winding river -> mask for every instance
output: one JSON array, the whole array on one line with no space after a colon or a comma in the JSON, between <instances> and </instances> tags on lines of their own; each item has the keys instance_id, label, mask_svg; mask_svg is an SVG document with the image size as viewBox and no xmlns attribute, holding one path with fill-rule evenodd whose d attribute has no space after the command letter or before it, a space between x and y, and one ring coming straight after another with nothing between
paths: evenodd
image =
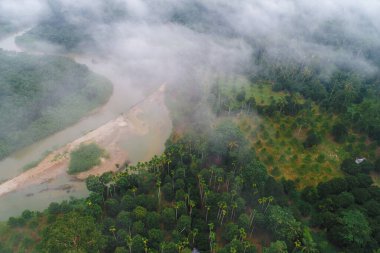
<instances>
[{"instance_id":1,"label":"winding river","mask_svg":"<svg viewBox=\"0 0 380 253\"><path fill-rule=\"evenodd\" d=\"M0 162L0 182L10 179L22 173L22 167L27 164L37 160L43 156L47 151L54 150L78 138L126 112L134 105L141 101L158 88L161 83L157 82L157 87L141 88L143 87L136 88L125 73L112 63L112 59L103 59L95 56L77 55L73 56L67 55L78 63L86 65L90 70L107 78L113 83L114 91L108 102L103 106L75 124L65 129L35 143L12 154ZM64 172L59 176L53 180L12 192L0 197L0 221L21 214L24 209L37 210L42 210L46 208L50 202L57 202L74 197L85 197L88 193L83 182L76 180ZM170 119L164 122L164 132L150 131L145 136L132 136L125 141L125 147L129 155L128 159L133 163L142 160L148 160L154 155L163 152L164 148L164 143L170 134L172 125ZM23 31L0 41L0 48L4 50L10 51L23 52L15 43L15 38L26 31ZM157 111L146 112L143 119L147 125L154 127L155 123L153 119L157 119Z\"/></svg>"}]
</instances>

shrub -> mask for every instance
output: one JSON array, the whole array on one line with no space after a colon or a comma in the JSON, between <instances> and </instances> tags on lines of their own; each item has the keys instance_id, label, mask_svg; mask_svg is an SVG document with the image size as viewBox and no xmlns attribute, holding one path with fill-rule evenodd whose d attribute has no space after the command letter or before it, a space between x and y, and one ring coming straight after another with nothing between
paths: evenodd
<instances>
[{"instance_id":1,"label":"shrub","mask_svg":"<svg viewBox=\"0 0 380 253\"><path fill-rule=\"evenodd\" d=\"M99 165L101 161L100 159L105 156L105 150L101 148L96 144L94 143L90 143L92 144L82 144L75 150L71 152L70 159L69 170L67 171L71 174L72 174L89 170L90 169L95 166Z\"/></svg>"}]
</instances>

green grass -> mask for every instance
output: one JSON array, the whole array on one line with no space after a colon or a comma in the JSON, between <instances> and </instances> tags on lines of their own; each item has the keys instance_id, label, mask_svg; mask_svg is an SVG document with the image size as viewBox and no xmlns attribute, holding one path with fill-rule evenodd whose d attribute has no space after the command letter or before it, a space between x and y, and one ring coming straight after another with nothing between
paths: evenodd
<instances>
[{"instance_id":1,"label":"green grass","mask_svg":"<svg viewBox=\"0 0 380 253\"><path fill-rule=\"evenodd\" d=\"M301 130L294 127L295 117L291 117L279 115L272 118L263 116L251 118L251 115L243 115L238 118L238 122L243 130L251 141L257 153L257 155L268 167L271 172L275 166L278 168L272 175L278 178L284 177L288 179L296 180L301 188L308 185L315 185L320 182L343 175L338 167L347 154L341 144L336 143L330 138L324 137L321 144L310 149L304 148L303 143L306 137L306 133L309 127L305 127ZM313 128L321 130L327 121L327 117L319 122L312 120Z\"/></svg>"},{"instance_id":2,"label":"green grass","mask_svg":"<svg viewBox=\"0 0 380 253\"><path fill-rule=\"evenodd\" d=\"M68 170L69 174L73 174L81 172L86 171L100 164L101 163L101 159L102 157L106 157L106 153L104 149L100 148L97 144L93 143L89 143L91 144L82 144L75 150L71 152L70 157L70 161L69 168Z\"/></svg>"}]
</instances>

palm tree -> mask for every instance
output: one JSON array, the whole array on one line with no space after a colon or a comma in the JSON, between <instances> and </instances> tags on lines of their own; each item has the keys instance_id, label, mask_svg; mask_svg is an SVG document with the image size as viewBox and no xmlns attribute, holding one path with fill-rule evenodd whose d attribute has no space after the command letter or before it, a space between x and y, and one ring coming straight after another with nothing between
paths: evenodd
<instances>
[{"instance_id":1,"label":"palm tree","mask_svg":"<svg viewBox=\"0 0 380 253\"><path fill-rule=\"evenodd\" d=\"M126 243L129 249L129 253L132 253L132 250L133 240L130 234L127 236Z\"/></svg>"},{"instance_id":2,"label":"palm tree","mask_svg":"<svg viewBox=\"0 0 380 253\"><path fill-rule=\"evenodd\" d=\"M246 251L251 245L248 241L244 240L243 243L244 252L243 253L247 252Z\"/></svg>"},{"instance_id":3,"label":"palm tree","mask_svg":"<svg viewBox=\"0 0 380 253\"><path fill-rule=\"evenodd\" d=\"M206 222L208 222L208 214L210 210L210 206L206 205L205 208L206 206Z\"/></svg>"},{"instance_id":4,"label":"palm tree","mask_svg":"<svg viewBox=\"0 0 380 253\"><path fill-rule=\"evenodd\" d=\"M250 222L249 227L251 228L250 235L251 237L253 232L254 227L253 224L254 218L257 212L256 209L254 209L251 211L250 218Z\"/></svg>"},{"instance_id":5,"label":"palm tree","mask_svg":"<svg viewBox=\"0 0 380 253\"><path fill-rule=\"evenodd\" d=\"M223 223L224 217L225 217L227 213L227 209L226 211L227 206L226 208L222 209L220 221L221 226Z\"/></svg>"},{"instance_id":6,"label":"palm tree","mask_svg":"<svg viewBox=\"0 0 380 253\"><path fill-rule=\"evenodd\" d=\"M259 190L258 192L257 184L255 182L254 184L253 182L252 187L254 191L253 195L254 193L254 195L258 194Z\"/></svg>"},{"instance_id":7,"label":"palm tree","mask_svg":"<svg viewBox=\"0 0 380 253\"><path fill-rule=\"evenodd\" d=\"M160 180L159 176L157 176L156 185L156 186L158 189L157 195L158 199L158 207L160 207L161 193L160 187L161 185L161 178Z\"/></svg>"},{"instance_id":8,"label":"palm tree","mask_svg":"<svg viewBox=\"0 0 380 253\"><path fill-rule=\"evenodd\" d=\"M217 189L218 193L221 185L222 182L223 184L223 180L224 181L222 176L219 176L217 182L218 180L218 187Z\"/></svg>"},{"instance_id":9,"label":"palm tree","mask_svg":"<svg viewBox=\"0 0 380 253\"><path fill-rule=\"evenodd\" d=\"M262 210L264 205L267 201L267 198L265 197L261 197L263 198L259 198L258 201L261 206L261 208Z\"/></svg>"},{"instance_id":10,"label":"palm tree","mask_svg":"<svg viewBox=\"0 0 380 253\"><path fill-rule=\"evenodd\" d=\"M148 251L148 249L147 242L148 244L148 239L144 238L142 238L144 245L144 249L145 253L149 252Z\"/></svg>"},{"instance_id":11,"label":"palm tree","mask_svg":"<svg viewBox=\"0 0 380 253\"><path fill-rule=\"evenodd\" d=\"M231 150L236 148L240 146L238 145L237 141L233 141L235 140L231 141L228 143L229 152L230 150L231 152Z\"/></svg>"},{"instance_id":12,"label":"palm tree","mask_svg":"<svg viewBox=\"0 0 380 253\"><path fill-rule=\"evenodd\" d=\"M272 203L274 199L273 196L269 196L267 199L267 205L264 211L265 214L270 204L271 203Z\"/></svg>"},{"instance_id":13,"label":"palm tree","mask_svg":"<svg viewBox=\"0 0 380 253\"><path fill-rule=\"evenodd\" d=\"M194 248L195 242L195 237L196 237L198 233L198 229L194 228L196 229L194 229L191 231L192 241L192 245Z\"/></svg>"},{"instance_id":14,"label":"palm tree","mask_svg":"<svg viewBox=\"0 0 380 253\"><path fill-rule=\"evenodd\" d=\"M189 200L189 209L190 207L189 215L191 218L193 207L195 207L196 203L192 200Z\"/></svg>"},{"instance_id":15,"label":"palm tree","mask_svg":"<svg viewBox=\"0 0 380 253\"><path fill-rule=\"evenodd\" d=\"M136 197L137 187L135 186L133 186L131 190L133 192L134 196L135 197Z\"/></svg>"},{"instance_id":16,"label":"palm tree","mask_svg":"<svg viewBox=\"0 0 380 253\"><path fill-rule=\"evenodd\" d=\"M236 202L233 202L231 206L232 208L231 215L230 219L233 220L235 215L235 211L238 206Z\"/></svg>"},{"instance_id":17,"label":"palm tree","mask_svg":"<svg viewBox=\"0 0 380 253\"><path fill-rule=\"evenodd\" d=\"M172 181L172 186L173 192L175 187L174 176L174 170L171 170L173 171L169 171L171 172L169 173L171 177Z\"/></svg>"},{"instance_id":18,"label":"palm tree","mask_svg":"<svg viewBox=\"0 0 380 253\"><path fill-rule=\"evenodd\" d=\"M198 184L199 192L202 204L204 201L204 189L206 185L204 180L202 176L199 173L197 176L198 180Z\"/></svg>"},{"instance_id":19,"label":"palm tree","mask_svg":"<svg viewBox=\"0 0 380 253\"><path fill-rule=\"evenodd\" d=\"M211 253L215 253L215 247L216 235L214 231L213 233L214 225L215 224L211 223L209 225L208 223L209 229L209 237L210 251Z\"/></svg>"},{"instance_id":20,"label":"palm tree","mask_svg":"<svg viewBox=\"0 0 380 253\"><path fill-rule=\"evenodd\" d=\"M212 167L208 170L210 170L211 174L209 178L209 187L213 186L212 185L212 181L214 172L214 167Z\"/></svg>"},{"instance_id":21,"label":"palm tree","mask_svg":"<svg viewBox=\"0 0 380 253\"><path fill-rule=\"evenodd\" d=\"M218 210L217 219L219 220L221 213L221 212L223 208L225 204L226 206L225 202L221 201L219 202L218 203Z\"/></svg>"},{"instance_id":22,"label":"palm tree","mask_svg":"<svg viewBox=\"0 0 380 253\"><path fill-rule=\"evenodd\" d=\"M190 197L188 193L185 193L184 196L185 203L188 205L188 204Z\"/></svg>"},{"instance_id":23,"label":"palm tree","mask_svg":"<svg viewBox=\"0 0 380 253\"><path fill-rule=\"evenodd\" d=\"M181 206L182 208L182 202L175 202L174 205L176 216L176 221L178 218L178 210Z\"/></svg>"},{"instance_id":24,"label":"palm tree","mask_svg":"<svg viewBox=\"0 0 380 253\"><path fill-rule=\"evenodd\" d=\"M180 253L184 250L187 245L189 245L188 239L186 238L185 240L177 243L176 246L177 244L178 253Z\"/></svg>"},{"instance_id":25,"label":"palm tree","mask_svg":"<svg viewBox=\"0 0 380 253\"><path fill-rule=\"evenodd\" d=\"M242 242L246 239L247 235L245 229L244 228L240 228L239 230L240 238L241 243Z\"/></svg>"},{"instance_id":26,"label":"palm tree","mask_svg":"<svg viewBox=\"0 0 380 253\"><path fill-rule=\"evenodd\" d=\"M204 197L203 204L205 206L207 202L207 198L210 194L212 192L208 189L206 189L204 193Z\"/></svg>"},{"instance_id":27,"label":"palm tree","mask_svg":"<svg viewBox=\"0 0 380 253\"><path fill-rule=\"evenodd\" d=\"M113 226L112 225L109 229L109 230L113 235L116 242L116 234L115 236L116 228Z\"/></svg>"}]
</instances>

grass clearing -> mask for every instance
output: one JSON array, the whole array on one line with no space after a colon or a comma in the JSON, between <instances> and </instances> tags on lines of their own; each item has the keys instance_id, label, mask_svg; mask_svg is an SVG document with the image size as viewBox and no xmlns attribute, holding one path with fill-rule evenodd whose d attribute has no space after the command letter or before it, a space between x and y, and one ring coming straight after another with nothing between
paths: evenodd
<instances>
[{"instance_id":1,"label":"grass clearing","mask_svg":"<svg viewBox=\"0 0 380 253\"><path fill-rule=\"evenodd\" d=\"M373 159L376 155L376 150L366 140L363 136L350 132L349 136L344 143L336 143L330 134L333 124L338 121L335 115L321 111L318 105L311 102L309 109L303 109L292 117L276 111L272 116L260 115L248 110L246 105L249 100L253 98L257 105L266 106L285 99L288 93L284 92L274 92L270 83L253 84L242 77L230 79L220 84L219 88L223 98L228 104L224 110L229 112L229 117L233 117L235 121L240 127L250 141L256 152L257 157L265 164L272 175L278 179L283 178L295 180L299 188L311 185L316 185L320 182L329 180L333 178L343 176L340 166L341 162L352 154L358 154ZM322 137L321 143L310 148L305 148L303 144L311 128ZM299 94L294 94L295 100L300 104L306 103L305 99ZM236 112L231 115L229 111ZM244 98L239 101L239 96Z\"/></svg>"}]
</instances>

